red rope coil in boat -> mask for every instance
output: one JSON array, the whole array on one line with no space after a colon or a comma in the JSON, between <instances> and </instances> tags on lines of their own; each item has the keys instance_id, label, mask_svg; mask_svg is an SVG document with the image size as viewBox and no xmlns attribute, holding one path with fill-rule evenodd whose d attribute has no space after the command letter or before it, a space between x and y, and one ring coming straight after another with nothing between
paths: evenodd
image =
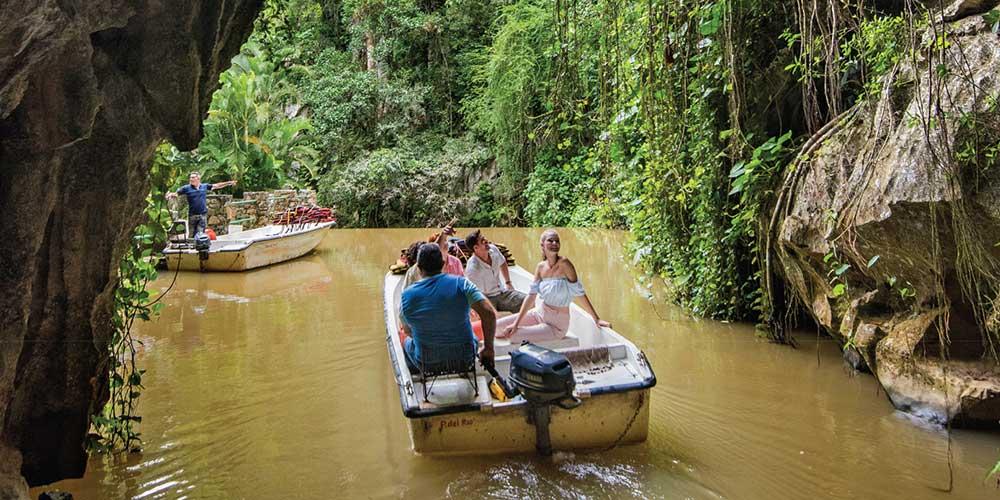
<instances>
[{"instance_id":1,"label":"red rope coil in boat","mask_svg":"<svg viewBox=\"0 0 1000 500\"><path fill-rule=\"evenodd\" d=\"M289 209L275 216L272 223L278 225L312 223L335 222L335 218L330 208L318 207L309 207L300 205L292 209Z\"/></svg>"}]
</instances>

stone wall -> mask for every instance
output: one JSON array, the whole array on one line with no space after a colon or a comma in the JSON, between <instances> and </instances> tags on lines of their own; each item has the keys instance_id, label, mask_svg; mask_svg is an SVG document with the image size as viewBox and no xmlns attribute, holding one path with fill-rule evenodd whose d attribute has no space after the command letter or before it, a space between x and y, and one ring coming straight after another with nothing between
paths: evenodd
<instances>
[{"instance_id":1,"label":"stone wall","mask_svg":"<svg viewBox=\"0 0 1000 500\"><path fill-rule=\"evenodd\" d=\"M312 190L276 190L274 191L252 192L244 192L243 201L253 201L253 203L237 203L232 206L231 219L236 220L249 218L251 221L243 224L244 229L250 229L267 225L277 214L281 214L288 209L301 205L316 206L316 193Z\"/></svg>"},{"instance_id":2,"label":"stone wall","mask_svg":"<svg viewBox=\"0 0 1000 500\"><path fill-rule=\"evenodd\" d=\"M227 234L229 224L235 221L241 224L245 230L262 227L270 223L274 216L299 205L316 206L316 193L312 190L287 190L245 192L242 198L236 198L231 195L207 195L208 225L219 235ZM187 201L182 195L168 202L168 207L178 220L187 217Z\"/></svg>"},{"instance_id":3,"label":"stone wall","mask_svg":"<svg viewBox=\"0 0 1000 500\"><path fill-rule=\"evenodd\" d=\"M225 208L233 199L233 195L210 195L206 201L209 215L207 223L219 236L228 232L229 219L227 210Z\"/></svg>"}]
</instances>

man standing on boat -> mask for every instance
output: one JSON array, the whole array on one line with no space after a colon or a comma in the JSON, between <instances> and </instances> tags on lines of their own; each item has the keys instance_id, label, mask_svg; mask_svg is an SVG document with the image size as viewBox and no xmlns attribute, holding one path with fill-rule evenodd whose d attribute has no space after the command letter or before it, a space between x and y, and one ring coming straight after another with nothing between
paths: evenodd
<instances>
[{"instance_id":1,"label":"man standing on boat","mask_svg":"<svg viewBox=\"0 0 1000 500\"><path fill-rule=\"evenodd\" d=\"M474 356L476 343L470 320L470 307L477 312L482 321L484 341L479 354L484 366L492 366L494 355L494 337L496 321L496 312L489 300L466 278L442 272L444 261L440 246L435 243L425 243L419 247L416 264L424 278L403 290L401 301L404 333L410 336L404 342L407 364L413 369L420 367L422 359L425 363L441 363L451 361L453 356Z\"/></svg>"},{"instance_id":2,"label":"man standing on boat","mask_svg":"<svg viewBox=\"0 0 1000 500\"><path fill-rule=\"evenodd\" d=\"M476 230L467 236L465 241L468 248L472 250L473 254L467 261L465 275L489 300L496 310L514 313L518 313L527 294L513 289L507 262L500 250L482 235L480 230Z\"/></svg>"},{"instance_id":3,"label":"man standing on boat","mask_svg":"<svg viewBox=\"0 0 1000 500\"><path fill-rule=\"evenodd\" d=\"M211 184L202 184L200 181L200 173L195 171L189 174L189 184L182 187L173 193L169 193L165 196L168 200L184 194L187 198L189 210L188 221L190 236L193 237L199 232L204 232L207 226L207 195L208 191L212 191L230 186L235 185L238 181L232 180Z\"/></svg>"}]
</instances>

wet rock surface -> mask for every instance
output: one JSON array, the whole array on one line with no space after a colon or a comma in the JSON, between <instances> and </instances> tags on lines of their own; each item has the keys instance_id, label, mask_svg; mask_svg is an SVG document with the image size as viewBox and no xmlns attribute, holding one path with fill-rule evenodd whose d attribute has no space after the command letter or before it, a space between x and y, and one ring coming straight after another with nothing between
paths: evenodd
<instances>
[{"instance_id":1,"label":"wet rock surface","mask_svg":"<svg viewBox=\"0 0 1000 500\"><path fill-rule=\"evenodd\" d=\"M843 342L846 360L855 367L873 371L896 407L941 423L949 421L959 425L997 427L1000 420L1000 370L997 363L1000 260L1000 166L984 158L968 158L969 144L994 144L1000 86L1000 41L978 14L947 24L949 45L940 53L925 53L886 76L881 97L864 102L843 116L814 153L798 165L801 171L789 177L791 198L777 228L780 264L787 283L818 323ZM980 10L986 2L959 2L955 9Z\"/></svg>"},{"instance_id":2,"label":"wet rock surface","mask_svg":"<svg viewBox=\"0 0 1000 500\"><path fill-rule=\"evenodd\" d=\"M1000 0L954 0L946 5L943 10L943 18L947 21L952 21L983 13L995 7L1000 4Z\"/></svg>"},{"instance_id":3,"label":"wet rock surface","mask_svg":"<svg viewBox=\"0 0 1000 500\"><path fill-rule=\"evenodd\" d=\"M45 492L39 495L38 500L73 500L73 495L69 493L60 491L51 491Z\"/></svg>"},{"instance_id":4,"label":"wet rock surface","mask_svg":"<svg viewBox=\"0 0 1000 500\"><path fill-rule=\"evenodd\" d=\"M90 414L100 409L106 399L106 369L103 353L110 334L111 288L123 246L140 215L148 185L148 163L157 144L165 138L184 148L194 147L201 135L200 127L219 76L249 34L260 0L236 0L224 2L107 0L94 2L30 0L0 4L0 207L6 215L6 235L0 242L0 337L0 416L4 425L0 440L0 491L12 498L27 498L22 475L32 486L83 474L86 460L83 444Z\"/></svg>"}]
</instances>

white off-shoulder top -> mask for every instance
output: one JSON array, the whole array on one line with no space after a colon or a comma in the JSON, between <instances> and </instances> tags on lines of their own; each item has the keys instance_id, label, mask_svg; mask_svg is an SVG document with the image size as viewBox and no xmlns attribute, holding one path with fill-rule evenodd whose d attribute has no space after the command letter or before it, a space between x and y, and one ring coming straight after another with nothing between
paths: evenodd
<instances>
[{"instance_id":1,"label":"white off-shoulder top","mask_svg":"<svg viewBox=\"0 0 1000 500\"><path fill-rule=\"evenodd\" d=\"M546 305L557 307L568 307L572 301L574 297L586 295L581 281L571 282L565 277L552 277L534 281L531 286L529 293L539 295Z\"/></svg>"}]
</instances>

